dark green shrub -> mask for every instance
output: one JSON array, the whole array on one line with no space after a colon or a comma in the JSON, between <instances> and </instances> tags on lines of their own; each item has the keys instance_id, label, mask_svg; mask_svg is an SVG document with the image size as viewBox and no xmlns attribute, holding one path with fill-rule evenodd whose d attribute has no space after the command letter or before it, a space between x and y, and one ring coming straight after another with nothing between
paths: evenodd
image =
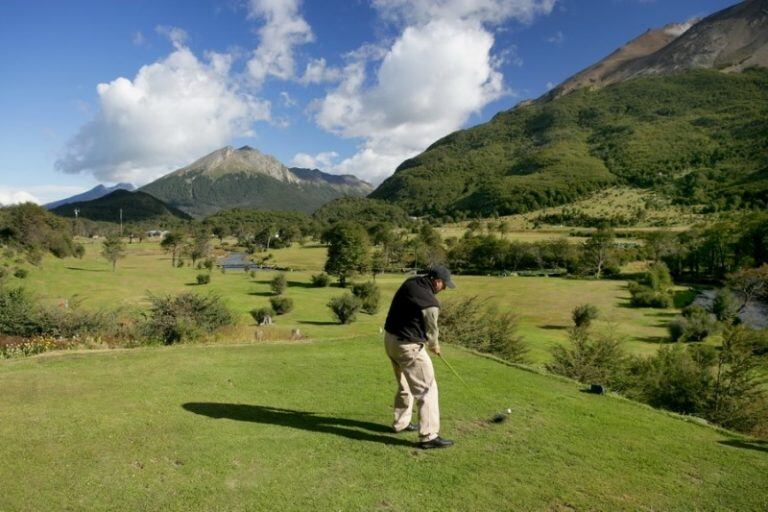
<instances>
[{"instance_id":1,"label":"dark green shrub","mask_svg":"<svg viewBox=\"0 0 768 512\"><path fill-rule=\"evenodd\" d=\"M258 325L262 325L268 318L270 319L275 316L275 312L272 308L268 307L264 307L260 308L255 308L250 311L251 316Z\"/></svg>"},{"instance_id":2,"label":"dark green shrub","mask_svg":"<svg viewBox=\"0 0 768 512\"><path fill-rule=\"evenodd\" d=\"M760 356L768 354L768 329L761 329L759 330L754 330L754 333L751 344L751 348L754 355Z\"/></svg>"},{"instance_id":3,"label":"dark green shrub","mask_svg":"<svg viewBox=\"0 0 768 512\"><path fill-rule=\"evenodd\" d=\"M701 413L706 407L713 378L710 369L713 359L711 347L702 347L703 350L689 350L685 345L674 345L670 347L661 347L656 355L646 360L639 383L639 387L629 394L634 395L651 405L682 413L692 414Z\"/></svg>"},{"instance_id":4,"label":"dark green shrub","mask_svg":"<svg viewBox=\"0 0 768 512\"><path fill-rule=\"evenodd\" d=\"M214 260L210 258L206 258L202 263L203 268L207 269L209 271L213 269L214 265Z\"/></svg>"},{"instance_id":5,"label":"dark green shrub","mask_svg":"<svg viewBox=\"0 0 768 512\"><path fill-rule=\"evenodd\" d=\"M365 313L372 314L378 312L381 293L379 287L373 282L369 282L363 283L358 283L353 285L352 290L352 294L360 299L362 305L361 308Z\"/></svg>"},{"instance_id":6,"label":"dark green shrub","mask_svg":"<svg viewBox=\"0 0 768 512\"><path fill-rule=\"evenodd\" d=\"M596 319L599 313L597 307L591 304L584 304L576 307L572 312L572 318L576 327L584 327L586 328L590 326L592 321Z\"/></svg>"},{"instance_id":7,"label":"dark green shrub","mask_svg":"<svg viewBox=\"0 0 768 512\"><path fill-rule=\"evenodd\" d=\"M496 306L483 304L477 295L463 299L445 301L442 305L440 315L440 341L460 345L479 351L492 354L512 362L524 362L528 349L526 344L522 338L516 335L517 325L517 317L509 311L501 312Z\"/></svg>"},{"instance_id":8,"label":"dark green shrub","mask_svg":"<svg viewBox=\"0 0 768 512\"><path fill-rule=\"evenodd\" d=\"M82 308L78 302L70 302L64 305L41 307L36 315L36 321L42 334L63 338L72 338L80 336L91 336L112 338L118 327L117 312L108 312L104 310L93 310Z\"/></svg>"},{"instance_id":9,"label":"dark green shrub","mask_svg":"<svg viewBox=\"0 0 768 512\"><path fill-rule=\"evenodd\" d=\"M202 285L209 284L211 279L211 278L210 274L206 273L201 273L196 276L196 280L198 285Z\"/></svg>"},{"instance_id":10,"label":"dark green shrub","mask_svg":"<svg viewBox=\"0 0 768 512\"><path fill-rule=\"evenodd\" d=\"M294 304L292 299L287 297L279 296L271 297L270 300L271 305L276 315L280 315L285 314L289 312L293 309Z\"/></svg>"},{"instance_id":11,"label":"dark green shrub","mask_svg":"<svg viewBox=\"0 0 768 512\"><path fill-rule=\"evenodd\" d=\"M21 279L25 279L28 275L28 270L27 270L23 268L17 268L14 272L14 276L17 278Z\"/></svg>"},{"instance_id":12,"label":"dark green shrub","mask_svg":"<svg viewBox=\"0 0 768 512\"><path fill-rule=\"evenodd\" d=\"M270 287L275 295L280 295L284 292L287 287L287 279L285 273L280 273L273 278L270 283Z\"/></svg>"},{"instance_id":13,"label":"dark green shrub","mask_svg":"<svg viewBox=\"0 0 768 512\"><path fill-rule=\"evenodd\" d=\"M81 244L75 244L73 251L73 255L79 259L83 258L85 254L85 247Z\"/></svg>"},{"instance_id":14,"label":"dark green shrub","mask_svg":"<svg viewBox=\"0 0 768 512\"><path fill-rule=\"evenodd\" d=\"M693 305L683 308L682 315L688 322L685 336L688 341L701 341L714 332L717 328L717 322L715 317L702 307L698 305Z\"/></svg>"},{"instance_id":15,"label":"dark green shrub","mask_svg":"<svg viewBox=\"0 0 768 512\"><path fill-rule=\"evenodd\" d=\"M680 341L684 338L687 326L687 320L683 317L675 317L667 326L671 341L675 342Z\"/></svg>"},{"instance_id":16,"label":"dark green shrub","mask_svg":"<svg viewBox=\"0 0 768 512\"><path fill-rule=\"evenodd\" d=\"M715 315L718 321L729 323L733 323L737 319L738 305L737 301L733 294L728 289L721 289L717 291L712 303L710 312Z\"/></svg>"},{"instance_id":17,"label":"dark green shrub","mask_svg":"<svg viewBox=\"0 0 768 512\"><path fill-rule=\"evenodd\" d=\"M650 265L648 272L643 277L640 282L653 290L662 292L666 291L673 286L673 281L668 268L666 264L662 262L657 262Z\"/></svg>"},{"instance_id":18,"label":"dark green shrub","mask_svg":"<svg viewBox=\"0 0 768 512\"><path fill-rule=\"evenodd\" d=\"M145 313L146 321L145 327L148 337L169 344L196 339L221 327L232 324L234 320L233 316L223 303L220 297L213 295L204 296L189 292L185 292L175 296L149 296L150 304L149 312Z\"/></svg>"},{"instance_id":19,"label":"dark green shrub","mask_svg":"<svg viewBox=\"0 0 768 512\"><path fill-rule=\"evenodd\" d=\"M316 274L311 277L311 282L314 287L327 287L330 282L330 276L324 272L320 274Z\"/></svg>"},{"instance_id":20,"label":"dark green shrub","mask_svg":"<svg viewBox=\"0 0 768 512\"><path fill-rule=\"evenodd\" d=\"M30 295L22 288L15 288L13 289L0 289L0 333L15 336L29 336L40 333L41 329L38 321L39 309Z\"/></svg>"},{"instance_id":21,"label":"dark green shrub","mask_svg":"<svg viewBox=\"0 0 768 512\"><path fill-rule=\"evenodd\" d=\"M674 303L673 297L667 292L663 292L655 291L651 288L631 281L628 286L631 296L631 305L637 307L646 307L666 309L672 307Z\"/></svg>"},{"instance_id":22,"label":"dark green shrub","mask_svg":"<svg viewBox=\"0 0 768 512\"><path fill-rule=\"evenodd\" d=\"M611 386L620 379L625 356L621 348L619 340L610 336L594 336L585 328L572 328L569 333L570 346L556 345L552 351L553 360L546 365L547 370L557 374L566 376L587 384L596 383Z\"/></svg>"},{"instance_id":23,"label":"dark green shrub","mask_svg":"<svg viewBox=\"0 0 768 512\"><path fill-rule=\"evenodd\" d=\"M362 304L359 298L350 293L345 293L344 295L333 298L329 301L327 305L331 310L335 317L343 324L349 324L354 321L357 313L361 308Z\"/></svg>"}]
</instances>

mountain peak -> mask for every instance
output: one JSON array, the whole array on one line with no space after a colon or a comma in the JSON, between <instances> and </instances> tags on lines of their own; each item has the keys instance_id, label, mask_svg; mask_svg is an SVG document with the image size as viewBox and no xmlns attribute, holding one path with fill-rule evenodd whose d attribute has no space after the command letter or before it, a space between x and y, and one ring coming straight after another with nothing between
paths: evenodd
<instances>
[{"instance_id":1,"label":"mountain peak","mask_svg":"<svg viewBox=\"0 0 768 512\"><path fill-rule=\"evenodd\" d=\"M213 178L217 178L230 174L244 174L249 175L258 174L265 175L289 183L296 182L297 178L291 174L288 168L271 155L266 155L247 145L237 149L227 145L197 160L191 164L172 173L174 175L183 175L193 180L196 176L203 175Z\"/></svg>"},{"instance_id":2,"label":"mountain peak","mask_svg":"<svg viewBox=\"0 0 768 512\"><path fill-rule=\"evenodd\" d=\"M768 67L768 0L746 0L702 19L695 19L680 23L672 23L660 28L649 30L629 42L600 61L572 76L544 96L546 100L559 97L581 88L597 88L624 81L638 76L658 74L669 74L694 69L714 69L726 72L738 72L753 66Z\"/></svg>"}]
</instances>

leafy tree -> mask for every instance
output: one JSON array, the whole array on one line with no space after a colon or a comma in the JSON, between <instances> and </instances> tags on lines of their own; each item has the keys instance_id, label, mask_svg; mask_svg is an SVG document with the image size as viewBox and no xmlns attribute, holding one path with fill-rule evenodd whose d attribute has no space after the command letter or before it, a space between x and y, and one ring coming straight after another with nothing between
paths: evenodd
<instances>
[{"instance_id":1,"label":"leafy tree","mask_svg":"<svg viewBox=\"0 0 768 512\"><path fill-rule=\"evenodd\" d=\"M615 235L612 229L603 227L597 228L597 230L584 245L584 257L587 264L594 272L595 278L600 279L604 268L612 255L612 252L615 246Z\"/></svg>"},{"instance_id":2,"label":"leafy tree","mask_svg":"<svg viewBox=\"0 0 768 512\"><path fill-rule=\"evenodd\" d=\"M103 240L101 254L106 260L112 264L113 271L115 271L117 261L125 257L126 248L124 243L118 234L110 234Z\"/></svg>"},{"instance_id":3,"label":"leafy tree","mask_svg":"<svg viewBox=\"0 0 768 512\"><path fill-rule=\"evenodd\" d=\"M179 253L184 244L185 240L184 234L178 231L169 231L164 237L160 245L165 251L171 253L172 257L172 267L176 268L176 260Z\"/></svg>"},{"instance_id":4,"label":"leafy tree","mask_svg":"<svg viewBox=\"0 0 768 512\"><path fill-rule=\"evenodd\" d=\"M739 308L739 311L743 311L754 299L768 292L768 264L764 264L758 268L740 270L728 275L727 283L730 288L738 292L742 298L742 304Z\"/></svg>"},{"instance_id":5,"label":"leafy tree","mask_svg":"<svg viewBox=\"0 0 768 512\"><path fill-rule=\"evenodd\" d=\"M210 252L210 237L208 231L204 229L196 229L190 242L185 245L184 250L191 260L193 268L197 261L208 256Z\"/></svg>"},{"instance_id":6,"label":"leafy tree","mask_svg":"<svg viewBox=\"0 0 768 512\"><path fill-rule=\"evenodd\" d=\"M0 209L0 242L19 249L26 253L30 261L36 264L42 260L42 254L48 252L59 258L63 258L73 255L76 245L73 241L68 223L63 219L32 203L25 203Z\"/></svg>"},{"instance_id":7,"label":"leafy tree","mask_svg":"<svg viewBox=\"0 0 768 512\"><path fill-rule=\"evenodd\" d=\"M370 246L367 234L360 225L349 221L337 223L323 234L323 241L329 245L327 259L324 270L329 274L337 276L342 287L346 286L347 278L356 273L362 272L368 267Z\"/></svg>"},{"instance_id":8,"label":"leafy tree","mask_svg":"<svg viewBox=\"0 0 768 512\"><path fill-rule=\"evenodd\" d=\"M743 326L732 326L726 328L723 335L722 349L719 353L715 367L715 377L711 403L707 414L712 420L723 426L743 431L749 431L768 416L768 401L760 378L759 361L752 355L753 340L758 333Z\"/></svg>"}]
</instances>

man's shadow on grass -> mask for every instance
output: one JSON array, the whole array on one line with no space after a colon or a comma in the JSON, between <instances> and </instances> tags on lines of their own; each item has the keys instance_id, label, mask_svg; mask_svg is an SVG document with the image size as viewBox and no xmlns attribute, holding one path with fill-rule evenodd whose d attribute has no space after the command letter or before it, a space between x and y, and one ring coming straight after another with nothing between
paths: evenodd
<instances>
[{"instance_id":1,"label":"man's shadow on grass","mask_svg":"<svg viewBox=\"0 0 768 512\"><path fill-rule=\"evenodd\" d=\"M391 429L383 425L369 422L343 418L324 416L311 412L256 405L205 402L201 403L192 402L181 405L185 410L198 414L218 419L225 418L235 420L283 426L293 428L336 435L359 441L377 442L390 445L413 447L413 443L388 435L380 435L386 433L392 433Z\"/></svg>"}]
</instances>

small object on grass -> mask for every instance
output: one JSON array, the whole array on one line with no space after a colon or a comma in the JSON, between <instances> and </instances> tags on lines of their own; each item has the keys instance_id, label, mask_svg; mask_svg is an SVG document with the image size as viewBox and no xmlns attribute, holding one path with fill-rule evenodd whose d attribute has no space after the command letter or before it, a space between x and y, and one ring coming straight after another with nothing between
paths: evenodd
<instances>
[{"instance_id":1,"label":"small object on grass","mask_svg":"<svg viewBox=\"0 0 768 512\"><path fill-rule=\"evenodd\" d=\"M493 416L490 420L491 423L503 423L507 418L509 413L498 413ZM510 411L509 408L508 411Z\"/></svg>"},{"instance_id":2,"label":"small object on grass","mask_svg":"<svg viewBox=\"0 0 768 512\"><path fill-rule=\"evenodd\" d=\"M599 384L591 384L589 388L589 392L595 394L599 394L601 395L605 393L605 390L603 386Z\"/></svg>"}]
</instances>

